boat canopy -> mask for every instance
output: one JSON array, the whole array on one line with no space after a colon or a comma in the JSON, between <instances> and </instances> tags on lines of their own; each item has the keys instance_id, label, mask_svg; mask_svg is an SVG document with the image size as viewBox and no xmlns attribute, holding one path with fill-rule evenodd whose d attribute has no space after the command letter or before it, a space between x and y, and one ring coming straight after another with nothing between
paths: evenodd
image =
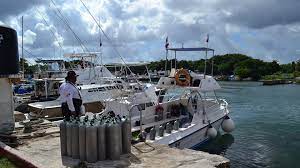
<instances>
[{"instance_id":1,"label":"boat canopy","mask_svg":"<svg viewBox=\"0 0 300 168\"><path fill-rule=\"evenodd\" d=\"M197 48L167 48L167 50L176 51L214 51L214 49L203 47L199 47Z\"/></svg>"}]
</instances>

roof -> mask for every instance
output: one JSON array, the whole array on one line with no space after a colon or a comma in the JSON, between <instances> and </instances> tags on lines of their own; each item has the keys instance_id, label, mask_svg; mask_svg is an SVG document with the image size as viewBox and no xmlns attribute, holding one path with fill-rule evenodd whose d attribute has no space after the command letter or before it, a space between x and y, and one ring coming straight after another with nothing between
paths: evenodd
<instances>
[{"instance_id":1,"label":"roof","mask_svg":"<svg viewBox=\"0 0 300 168\"><path fill-rule=\"evenodd\" d=\"M47 63L45 64L50 63L55 63L55 62L59 63L63 63L65 61L63 60L42 60L38 59L40 60L36 60L36 63Z\"/></svg>"},{"instance_id":2,"label":"roof","mask_svg":"<svg viewBox=\"0 0 300 168\"><path fill-rule=\"evenodd\" d=\"M128 62L130 63L126 63L127 66L141 66L148 65L151 63L147 62ZM107 67L121 66L125 66L125 64L125 63L108 63L104 65Z\"/></svg>"},{"instance_id":3,"label":"roof","mask_svg":"<svg viewBox=\"0 0 300 168\"><path fill-rule=\"evenodd\" d=\"M214 51L214 49L203 47L199 47L201 48L167 48L167 50L176 51Z\"/></svg>"}]
</instances>

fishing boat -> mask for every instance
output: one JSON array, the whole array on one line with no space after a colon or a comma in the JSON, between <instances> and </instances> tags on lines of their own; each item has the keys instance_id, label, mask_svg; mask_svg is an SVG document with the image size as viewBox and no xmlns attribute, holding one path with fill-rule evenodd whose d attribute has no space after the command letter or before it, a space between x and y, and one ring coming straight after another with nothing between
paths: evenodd
<instances>
[{"instance_id":1,"label":"fishing boat","mask_svg":"<svg viewBox=\"0 0 300 168\"><path fill-rule=\"evenodd\" d=\"M128 83L121 79L113 75L105 66L101 65L95 65L95 61L94 63L90 62L96 59L97 55L93 53L78 53L76 54L65 54L65 56L72 58L82 58L79 66L76 70L73 66L73 68L78 75L77 87L81 90L83 103L85 111L97 113L103 109L103 102L120 96L125 97L135 92L141 91L140 90L136 83ZM62 116L61 109L61 98L59 97L53 100L47 101L42 101L29 103L28 106L30 113L29 113L31 118L37 118L42 117L53 118ZM41 93L45 94L50 93L49 88L50 84L47 84L48 79L43 86L41 90L45 87L45 88ZM51 89L58 97L58 92L59 86L64 80L60 80L56 88ZM83 61L87 59L90 59L90 61Z\"/></svg>"},{"instance_id":2,"label":"fishing boat","mask_svg":"<svg viewBox=\"0 0 300 168\"><path fill-rule=\"evenodd\" d=\"M221 89L220 85L212 76L204 74L198 74L186 69L176 69L176 58L173 69L172 67L169 75L160 78L156 87L152 86L144 88L144 92L137 93L127 98L121 98L105 102L106 108L103 112L109 112L113 111L116 115L125 116L130 116L132 127L132 132L140 132L140 137L154 143L166 144L171 147L184 148L192 148L212 138L216 137L217 131L221 126L224 132L231 132L234 128L234 124L229 115L228 104L226 100L218 98L216 94L217 90ZM208 48L169 48L166 50L175 52L184 51L205 51L206 53L215 50Z\"/></svg>"}]
</instances>

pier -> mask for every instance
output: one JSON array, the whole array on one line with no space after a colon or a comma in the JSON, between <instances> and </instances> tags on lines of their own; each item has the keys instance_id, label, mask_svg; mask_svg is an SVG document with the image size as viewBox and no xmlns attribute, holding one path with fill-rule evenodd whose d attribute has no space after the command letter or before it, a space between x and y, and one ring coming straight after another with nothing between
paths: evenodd
<instances>
[{"instance_id":1,"label":"pier","mask_svg":"<svg viewBox=\"0 0 300 168\"><path fill-rule=\"evenodd\" d=\"M42 131L40 130L36 132L15 136L20 140L21 144L16 148L11 148L2 143L1 144L1 152L6 154L6 156L10 156L9 159L15 162L16 161L23 164L23 166L55 168L60 167L71 167L80 165L90 167L101 167L105 168L118 167L126 167L130 168L147 167L151 168L158 167L162 167L166 168L171 167L191 167L212 168L216 167L221 168L226 168L230 167L230 161L222 156L209 154L205 152L197 151L186 149L181 150L176 148L171 148L166 145L162 145L151 143L147 143L141 142L132 146L132 153L128 155L122 155L120 160L113 161L109 160L92 163L81 162L78 160L62 157L60 153L60 146L59 127L49 127ZM47 121L44 126L49 124Z\"/></svg>"}]
</instances>

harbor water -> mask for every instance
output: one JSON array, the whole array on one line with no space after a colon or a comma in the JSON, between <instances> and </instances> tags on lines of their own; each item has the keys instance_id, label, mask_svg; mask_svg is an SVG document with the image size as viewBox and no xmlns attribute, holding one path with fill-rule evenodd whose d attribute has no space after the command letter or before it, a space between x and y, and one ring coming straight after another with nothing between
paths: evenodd
<instances>
[{"instance_id":1,"label":"harbor water","mask_svg":"<svg viewBox=\"0 0 300 168\"><path fill-rule=\"evenodd\" d=\"M232 168L258 168L262 167L273 168L286 168L299 167L300 151L300 85L288 84L290 85L262 86L262 83L254 82L221 82L222 90L217 94L228 101L231 113L230 115L236 125L235 131L231 134L219 135L216 139L201 146L198 150L203 150L211 153L223 155L230 160Z\"/></svg>"}]
</instances>

